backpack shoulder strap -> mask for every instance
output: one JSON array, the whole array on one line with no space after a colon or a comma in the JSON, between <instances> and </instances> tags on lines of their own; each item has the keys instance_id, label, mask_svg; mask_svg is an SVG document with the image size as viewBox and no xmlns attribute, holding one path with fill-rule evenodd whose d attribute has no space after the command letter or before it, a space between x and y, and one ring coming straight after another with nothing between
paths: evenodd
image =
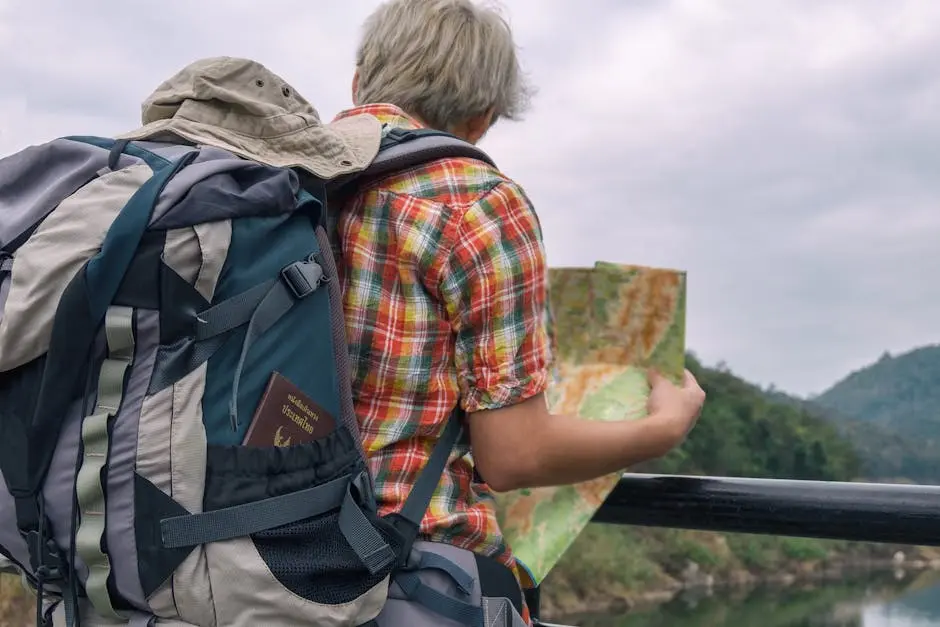
<instances>
[{"instance_id":1,"label":"backpack shoulder strap","mask_svg":"<svg viewBox=\"0 0 940 627\"><path fill-rule=\"evenodd\" d=\"M496 168L491 157L480 148L449 133L431 129L420 129L410 130L395 128L389 128L382 139L377 156L365 170L334 180L327 184L327 190L333 194L342 194L354 185L358 186L368 181L375 180L412 167L440 159L449 158L467 158L480 160Z\"/></svg>"},{"instance_id":2,"label":"backpack shoulder strap","mask_svg":"<svg viewBox=\"0 0 940 627\"><path fill-rule=\"evenodd\" d=\"M475 145L446 132L429 129L408 130L393 128L388 131L382 141L378 155L372 163L363 173L366 177L381 176L438 159L463 157L480 160L494 167L496 165L489 155Z\"/></svg>"}]
</instances>

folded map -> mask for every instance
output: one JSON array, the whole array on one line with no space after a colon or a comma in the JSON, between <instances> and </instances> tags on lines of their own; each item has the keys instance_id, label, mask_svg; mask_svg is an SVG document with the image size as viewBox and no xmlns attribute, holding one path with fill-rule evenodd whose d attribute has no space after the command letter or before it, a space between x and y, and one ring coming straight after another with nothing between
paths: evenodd
<instances>
[{"instance_id":1,"label":"folded map","mask_svg":"<svg viewBox=\"0 0 940 627\"><path fill-rule=\"evenodd\" d=\"M686 273L674 270L598 262L594 268L553 268L550 272L551 325L555 341L556 377L547 395L552 412L571 414L587 420L633 420L645 414L649 390L645 369L652 366L678 384L684 370ZM591 481L571 486L523 490L497 495L497 507L502 531L517 560L531 579L530 585L540 583L589 522L619 480L620 472Z\"/></svg>"}]
</instances>

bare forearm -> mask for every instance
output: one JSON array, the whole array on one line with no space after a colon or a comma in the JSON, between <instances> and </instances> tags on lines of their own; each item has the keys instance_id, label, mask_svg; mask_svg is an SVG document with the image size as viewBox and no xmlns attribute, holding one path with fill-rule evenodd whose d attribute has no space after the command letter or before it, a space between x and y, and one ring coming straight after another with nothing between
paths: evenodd
<instances>
[{"instance_id":1,"label":"bare forearm","mask_svg":"<svg viewBox=\"0 0 940 627\"><path fill-rule=\"evenodd\" d=\"M676 437L666 429L657 417L650 417L629 421L590 421L564 415L549 415L540 428L538 435L532 443L536 461L529 470L529 476L523 478L529 487L560 485L582 482L622 470L639 463L665 455L676 441Z\"/></svg>"},{"instance_id":2,"label":"bare forearm","mask_svg":"<svg viewBox=\"0 0 940 627\"><path fill-rule=\"evenodd\" d=\"M544 407L536 404L510 410L516 415L479 415L470 419L475 460L484 479L497 491L578 483L622 470L638 463L664 455L680 439L669 428L669 422L653 416L631 421L590 421L571 416L550 414Z\"/></svg>"}]
</instances>

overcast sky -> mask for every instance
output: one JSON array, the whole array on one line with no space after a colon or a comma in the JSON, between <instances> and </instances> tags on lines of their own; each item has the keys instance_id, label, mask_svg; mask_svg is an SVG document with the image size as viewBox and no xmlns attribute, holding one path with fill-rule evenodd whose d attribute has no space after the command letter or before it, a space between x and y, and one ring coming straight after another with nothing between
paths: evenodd
<instances>
[{"instance_id":1,"label":"overcast sky","mask_svg":"<svg viewBox=\"0 0 940 627\"><path fill-rule=\"evenodd\" d=\"M505 171L527 188L542 218L551 266L588 265L598 259L685 269L689 277L688 345L709 365L721 360L746 379L802 394L817 392L881 355L940 340L940 1L921 0L507 0L506 5L529 74L540 91L525 122L499 124L482 143ZM377 1L313 2L309 0L166 0L158 4L107 0L0 0L0 155L65 134L113 134L138 126L139 104L157 84L191 60L212 55L252 56L291 82L328 118L347 106L358 26Z\"/></svg>"}]
</instances>

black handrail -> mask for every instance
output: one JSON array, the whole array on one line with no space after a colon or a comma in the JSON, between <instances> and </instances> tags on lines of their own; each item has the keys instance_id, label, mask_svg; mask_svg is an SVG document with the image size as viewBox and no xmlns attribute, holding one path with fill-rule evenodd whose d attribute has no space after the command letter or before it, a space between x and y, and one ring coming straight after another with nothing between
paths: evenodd
<instances>
[{"instance_id":1,"label":"black handrail","mask_svg":"<svg viewBox=\"0 0 940 627\"><path fill-rule=\"evenodd\" d=\"M932 486L744 478L656 475L626 473L592 520L601 523L818 538L928 546L940 546L940 486Z\"/></svg>"}]
</instances>

